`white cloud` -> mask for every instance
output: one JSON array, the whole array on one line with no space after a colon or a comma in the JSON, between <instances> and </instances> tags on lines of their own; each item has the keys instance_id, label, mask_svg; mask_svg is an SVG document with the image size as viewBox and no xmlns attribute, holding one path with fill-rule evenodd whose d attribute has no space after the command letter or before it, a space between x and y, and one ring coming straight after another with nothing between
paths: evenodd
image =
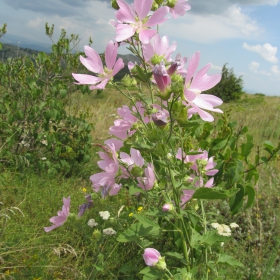
<instances>
[{"instance_id":1,"label":"white cloud","mask_svg":"<svg viewBox=\"0 0 280 280\"><path fill-rule=\"evenodd\" d=\"M280 76L280 71L278 67L278 65L273 65L272 67L271 65L271 70L272 74L277 75L275 76Z\"/></svg>"},{"instance_id":2,"label":"white cloud","mask_svg":"<svg viewBox=\"0 0 280 280\"><path fill-rule=\"evenodd\" d=\"M163 25L164 32L171 36L201 43L206 43L210 44L222 40L234 38L245 38L258 36L263 30L258 26L257 22L244 13L242 11L240 7L233 5L228 8L225 12L219 15L215 14L201 15L189 13L184 18L180 18L176 21L169 21Z\"/></svg>"},{"instance_id":3,"label":"white cloud","mask_svg":"<svg viewBox=\"0 0 280 280\"><path fill-rule=\"evenodd\" d=\"M271 44L267 43L266 43L262 45L258 44L259 45L248 45L247 43L243 43L243 47L248 50L259 54L260 55L267 61L273 63L277 63L278 60L276 56L277 52L277 47L273 47Z\"/></svg>"},{"instance_id":4,"label":"white cloud","mask_svg":"<svg viewBox=\"0 0 280 280\"><path fill-rule=\"evenodd\" d=\"M260 63L256 62L251 62L249 65L250 72L251 71L255 73L257 73L260 66Z\"/></svg>"},{"instance_id":5,"label":"white cloud","mask_svg":"<svg viewBox=\"0 0 280 280\"><path fill-rule=\"evenodd\" d=\"M215 65L211 63L211 69L220 71L221 72L223 67Z\"/></svg>"},{"instance_id":6,"label":"white cloud","mask_svg":"<svg viewBox=\"0 0 280 280\"><path fill-rule=\"evenodd\" d=\"M42 21L42 19L38 17L35 17L37 18L33 20L29 20L27 24L28 27L38 28L40 25Z\"/></svg>"}]
</instances>

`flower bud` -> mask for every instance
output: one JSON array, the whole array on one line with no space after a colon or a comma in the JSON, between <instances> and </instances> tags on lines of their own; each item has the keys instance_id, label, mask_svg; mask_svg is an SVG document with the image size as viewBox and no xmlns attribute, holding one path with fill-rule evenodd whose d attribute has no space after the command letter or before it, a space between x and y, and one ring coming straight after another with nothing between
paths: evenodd
<instances>
[{"instance_id":1,"label":"flower bud","mask_svg":"<svg viewBox=\"0 0 280 280\"><path fill-rule=\"evenodd\" d=\"M117 2L117 0L111 0L111 5L114 9L119 10L119 6Z\"/></svg>"},{"instance_id":2,"label":"flower bud","mask_svg":"<svg viewBox=\"0 0 280 280\"><path fill-rule=\"evenodd\" d=\"M166 113L162 110L158 110L158 112L152 114L152 119L156 126L157 125L159 127L165 127L167 125L168 121L167 122L167 117Z\"/></svg>"},{"instance_id":3,"label":"flower bud","mask_svg":"<svg viewBox=\"0 0 280 280\"><path fill-rule=\"evenodd\" d=\"M169 203L167 203L163 205L162 211L167 212L172 211L174 208L173 204Z\"/></svg>"}]
</instances>

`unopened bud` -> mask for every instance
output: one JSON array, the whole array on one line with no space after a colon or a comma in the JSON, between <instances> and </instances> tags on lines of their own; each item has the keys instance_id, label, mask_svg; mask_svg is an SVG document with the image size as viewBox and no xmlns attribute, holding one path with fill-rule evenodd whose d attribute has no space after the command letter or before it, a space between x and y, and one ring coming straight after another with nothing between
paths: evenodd
<instances>
[{"instance_id":1,"label":"unopened bud","mask_svg":"<svg viewBox=\"0 0 280 280\"><path fill-rule=\"evenodd\" d=\"M117 2L117 0L111 0L111 4L114 9L119 10L119 6Z\"/></svg>"}]
</instances>

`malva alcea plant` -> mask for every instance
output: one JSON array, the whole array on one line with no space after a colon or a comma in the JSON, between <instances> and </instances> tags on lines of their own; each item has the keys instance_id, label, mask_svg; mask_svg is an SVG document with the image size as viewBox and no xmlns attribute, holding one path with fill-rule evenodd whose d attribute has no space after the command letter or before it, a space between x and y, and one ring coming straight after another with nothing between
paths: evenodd
<instances>
[{"instance_id":1,"label":"malva alcea plant","mask_svg":"<svg viewBox=\"0 0 280 280\"><path fill-rule=\"evenodd\" d=\"M150 279L205 279L221 277L223 272L218 270L220 265L243 266L238 261L220 250L220 245L230 241L231 228L223 224L218 227L210 226L217 222L213 219L207 220L207 200L220 199L227 199L232 215L251 206L255 197L254 185L258 179L257 166L270 160L275 156L280 147L275 147L269 142L265 142L265 150L269 153L268 157L258 155L252 163L249 156L254 146L252 137L248 134L245 141L240 143L239 138L248 131L244 129L235 132L233 123L228 122L227 117L218 106L222 104L222 100L215 96L202 93L218 84L222 74L208 75L210 63L197 72L201 52L197 52L189 59L178 54L172 58L176 48L176 43L170 45L167 36L160 37L155 27L167 20L169 12L175 18L183 15L191 8L186 0L136 0L131 5L121 0L115 0L112 4L116 10L116 19L113 23L116 29L116 42L110 41L106 47L105 56L106 68L102 64L100 57L94 49L85 46L86 58L81 56L80 61L94 76L83 74L72 74L79 84L89 84L91 89L104 89L107 84L114 86L120 93L127 97L131 106L125 105L118 109L118 117L109 129L112 138L106 140L99 153L100 159L97 163L102 171L91 176L92 190L104 199L109 196L116 196L122 192L130 196L136 208L141 204L141 211L135 214L129 214L132 218L130 226L123 226L112 235L117 234L117 242L135 242L142 249L144 261L148 266L139 272ZM125 76L120 84L113 81L113 77L124 65L122 59L116 59L118 44L126 45L129 50L140 59L141 64L129 62L130 75ZM86 203L80 206L79 216L95 205L88 193ZM215 113L220 113L222 117L214 123ZM133 85L138 91L132 94L129 89ZM172 240L172 245L160 241L162 239ZM119 211L118 217L124 212Z\"/></svg>"}]
</instances>

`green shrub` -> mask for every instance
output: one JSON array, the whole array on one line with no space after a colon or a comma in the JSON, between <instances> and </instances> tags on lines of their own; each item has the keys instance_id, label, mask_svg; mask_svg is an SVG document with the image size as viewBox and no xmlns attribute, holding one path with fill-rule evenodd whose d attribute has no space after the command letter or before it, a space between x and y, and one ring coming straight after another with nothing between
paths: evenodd
<instances>
[{"instance_id":1,"label":"green shrub","mask_svg":"<svg viewBox=\"0 0 280 280\"><path fill-rule=\"evenodd\" d=\"M227 68L227 64L224 64L223 68L222 69L222 76L221 80L216 86L209 90L204 93L216 95L217 96L223 100L223 102L235 101L241 98L241 96L243 93L243 81L242 76L238 77L234 74L233 68L229 69Z\"/></svg>"},{"instance_id":2,"label":"green shrub","mask_svg":"<svg viewBox=\"0 0 280 280\"><path fill-rule=\"evenodd\" d=\"M89 152L91 145L90 133L92 126L85 121L86 115L81 113L79 117L71 116L65 109L69 95L78 89L73 83L72 72L77 72L80 65L78 55L72 53L71 44L75 47L79 37L73 34L69 39L63 29L57 43L52 45L52 53L48 54L42 52L32 58L26 57L11 58L4 64L0 62L0 150L1 162L10 165L16 165L21 168L27 165L32 165L35 170L43 170L47 169L49 173L53 174L59 171L67 174L77 167L77 163L81 163L89 160ZM46 25L47 36L52 36L53 30ZM82 93L88 91L87 87L82 87Z\"/></svg>"}]
</instances>

